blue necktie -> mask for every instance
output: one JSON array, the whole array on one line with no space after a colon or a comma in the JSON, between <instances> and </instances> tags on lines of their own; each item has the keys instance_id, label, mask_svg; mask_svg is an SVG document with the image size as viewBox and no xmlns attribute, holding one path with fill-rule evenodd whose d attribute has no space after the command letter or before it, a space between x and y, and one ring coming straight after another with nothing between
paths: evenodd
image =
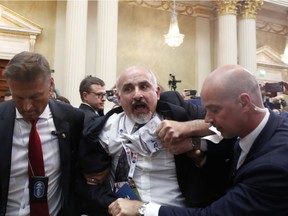
<instances>
[{"instance_id":1,"label":"blue necktie","mask_svg":"<svg viewBox=\"0 0 288 216\"><path fill-rule=\"evenodd\" d=\"M237 170L237 166L239 158L241 154L241 150L242 152L240 145L239 146L240 140L239 138L238 138L234 146L233 153L233 158L232 171L232 175L234 176Z\"/></svg>"}]
</instances>

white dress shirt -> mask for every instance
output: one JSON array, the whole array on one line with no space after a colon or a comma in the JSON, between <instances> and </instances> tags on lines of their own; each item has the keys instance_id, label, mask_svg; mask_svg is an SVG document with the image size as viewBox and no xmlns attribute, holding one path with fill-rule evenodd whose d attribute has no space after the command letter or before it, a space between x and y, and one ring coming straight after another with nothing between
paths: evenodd
<instances>
[{"instance_id":1,"label":"white dress shirt","mask_svg":"<svg viewBox=\"0 0 288 216\"><path fill-rule=\"evenodd\" d=\"M184 206L184 199L180 191L177 179L174 156L165 148L161 148L160 150L152 154L152 156L142 156L141 154L137 154L137 161L135 171L133 177L134 180L139 193L142 200L146 202L154 202L163 205L180 206ZM115 172L122 149L123 138L120 137L120 130L122 130L120 123L122 118L125 118L125 129L130 134L135 123L123 113L119 114L113 114L106 123L99 137L101 144L110 156L112 156L111 187L114 187Z\"/></svg>"},{"instance_id":2,"label":"white dress shirt","mask_svg":"<svg viewBox=\"0 0 288 216\"><path fill-rule=\"evenodd\" d=\"M270 113L266 107L266 113L263 119L257 127L249 134L241 139L240 138L239 145L241 149L242 150L239 158L237 164L237 169L243 164L246 158L246 157L252 146L252 145L257 137L263 129L265 126L269 118L270 114Z\"/></svg>"},{"instance_id":3,"label":"white dress shirt","mask_svg":"<svg viewBox=\"0 0 288 216\"><path fill-rule=\"evenodd\" d=\"M28 175L28 148L29 136L31 128L31 123L24 120L22 115L21 115L16 108L16 115L13 138L11 160L11 169L9 187L7 206L6 216L26 216L30 214ZM44 111L40 116L36 126L41 140L45 170L45 175L49 177L47 195L49 211L51 216L56 216L61 207L61 196L62 192L60 186L61 173L60 170L60 160L59 145L57 136L51 134L52 131L55 131L55 126L53 120L51 111L48 105L47 105Z\"/></svg>"}]
</instances>

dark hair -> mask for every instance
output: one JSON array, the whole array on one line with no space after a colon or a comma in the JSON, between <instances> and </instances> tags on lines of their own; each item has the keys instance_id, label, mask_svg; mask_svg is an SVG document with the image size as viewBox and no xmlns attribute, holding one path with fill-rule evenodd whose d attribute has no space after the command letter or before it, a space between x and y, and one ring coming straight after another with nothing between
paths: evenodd
<instances>
[{"instance_id":1,"label":"dark hair","mask_svg":"<svg viewBox=\"0 0 288 216\"><path fill-rule=\"evenodd\" d=\"M90 75L91 76L88 76L81 81L79 89L80 96L83 101L83 92L90 92L91 90L91 85L96 84L96 85L100 85L101 87L105 86L105 85L104 81L97 77L94 77Z\"/></svg>"},{"instance_id":2,"label":"dark hair","mask_svg":"<svg viewBox=\"0 0 288 216\"><path fill-rule=\"evenodd\" d=\"M49 64L46 58L42 55L38 53L25 51L15 55L9 62L6 67L3 73L3 75L7 78L15 79L20 81L24 81L28 82L33 81L41 76L42 76L48 80L51 76L51 72Z\"/></svg>"}]
</instances>

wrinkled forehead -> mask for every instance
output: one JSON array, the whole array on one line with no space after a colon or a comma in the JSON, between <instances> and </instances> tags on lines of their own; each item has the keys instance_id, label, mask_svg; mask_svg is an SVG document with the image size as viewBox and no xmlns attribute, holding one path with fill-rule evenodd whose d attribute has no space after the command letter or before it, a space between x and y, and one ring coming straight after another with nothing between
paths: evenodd
<instances>
[{"instance_id":1,"label":"wrinkled forehead","mask_svg":"<svg viewBox=\"0 0 288 216\"><path fill-rule=\"evenodd\" d=\"M124 86L125 85L138 85L138 84L146 82L151 84L152 86L151 76L152 75L148 72L142 69L132 69L134 70L125 71L121 76L119 79L119 86L120 88Z\"/></svg>"}]
</instances>

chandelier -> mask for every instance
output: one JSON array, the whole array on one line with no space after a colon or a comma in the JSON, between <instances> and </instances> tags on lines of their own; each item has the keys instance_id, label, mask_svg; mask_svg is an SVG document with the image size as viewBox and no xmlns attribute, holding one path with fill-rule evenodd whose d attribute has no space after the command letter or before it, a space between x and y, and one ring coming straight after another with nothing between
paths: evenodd
<instances>
[{"instance_id":1,"label":"chandelier","mask_svg":"<svg viewBox=\"0 0 288 216\"><path fill-rule=\"evenodd\" d=\"M175 8L175 0L173 0L173 9L171 15L170 25L168 34L166 34L164 35L165 41L165 43L169 46L173 48L180 46L182 44L184 36L184 34L180 34L178 24L177 18L177 14Z\"/></svg>"}]
</instances>

